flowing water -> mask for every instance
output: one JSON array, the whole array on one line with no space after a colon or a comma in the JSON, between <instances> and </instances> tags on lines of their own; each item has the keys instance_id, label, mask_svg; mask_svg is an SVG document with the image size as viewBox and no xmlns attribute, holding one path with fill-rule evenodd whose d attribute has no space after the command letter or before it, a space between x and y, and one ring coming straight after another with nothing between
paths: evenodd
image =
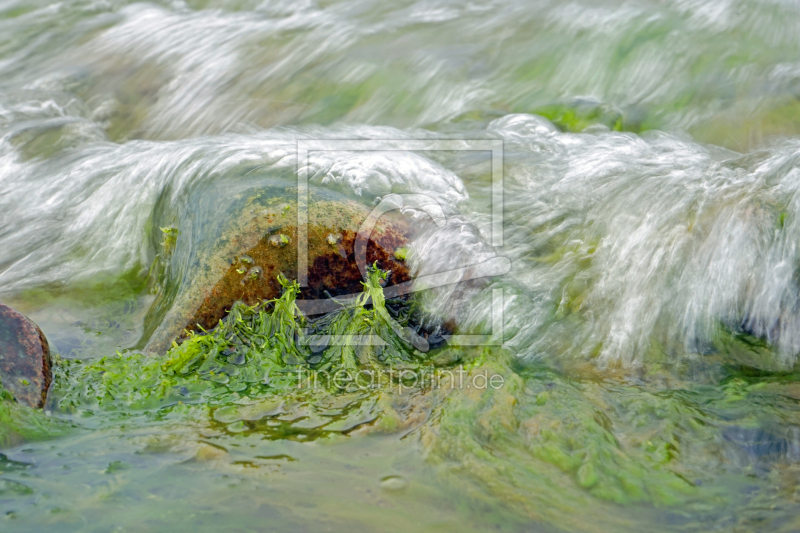
<instances>
[{"instance_id":1,"label":"flowing water","mask_svg":"<svg viewBox=\"0 0 800 533\"><path fill-rule=\"evenodd\" d=\"M43 413L5 401L0 412L0 529L7 531L419 530L454 531L797 531L800 517L800 248L800 3L786 0L407 1L345 0L298 1L198 0L163 2L0 0L0 299L36 320L57 352L56 378ZM423 357L429 370L501 377L501 387L465 387L453 373L438 387L392 381L370 390L298 390L289 377L249 380L251 373L283 368L287 360L247 351L246 363L218 363L230 333L293 340L294 317L282 322L245 310L221 330L163 354L141 354L173 297L188 285L196 256L218 239L241 201L270 186L297 184L298 167L308 172L311 187L335 191L370 206L391 193L423 195L440 206L447 220L440 228L414 208L403 213L418 229L408 259L419 276L506 257L512 269L471 284L433 288L416 294L431 328L448 321L462 334L486 334L489 346L437 348ZM401 149L318 151L298 161L298 140L382 140ZM477 140L502 146L502 210L493 209L493 188L499 177L491 151L469 149ZM352 312L372 328L383 327L380 302ZM352 327L333 317L329 328ZM502 246L492 233L502 223Z\"/></svg>"}]
</instances>

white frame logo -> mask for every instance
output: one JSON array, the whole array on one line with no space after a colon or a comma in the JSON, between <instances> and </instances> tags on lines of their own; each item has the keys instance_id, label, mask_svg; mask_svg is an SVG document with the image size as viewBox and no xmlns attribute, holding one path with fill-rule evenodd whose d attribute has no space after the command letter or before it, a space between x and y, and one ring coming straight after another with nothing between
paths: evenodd
<instances>
[{"instance_id":1,"label":"white frame logo","mask_svg":"<svg viewBox=\"0 0 800 533\"><path fill-rule=\"evenodd\" d=\"M353 152L358 151L482 151L491 153L491 245L496 248L503 247L503 140L345 140L297 140L297 228L297 279L301 287L308 286L308 236L309 152L322 151ZM417 278L409 282L387 287L384 291L387 297L391 297L477 278L501 275L511 271L511 262L507 257L497 256L487 261ZM362 276L366 276L366 247L372 228L383 213L406 206L421 209L428 213L440 228L446 220L439 204L420 194L392 194L383 197L364 222L357 235L354 250L357 263ZM503 289L492 289L491 333L484 335L449 335L444 338L450 346L500 346L503 342ZM297 301L299 308L307 314L318 314L341 308L343 304L359 295L350 295L325 300ZM396 323L395 332L422 352L428 351L428 343L409 328L403 329ZM310 339L330 345L335 345L346 342L353 343L353 339L349 339L310 335ZM382 345L386 342L373 334L358 340L358 344Z\"/></svg>"}]
</instances>

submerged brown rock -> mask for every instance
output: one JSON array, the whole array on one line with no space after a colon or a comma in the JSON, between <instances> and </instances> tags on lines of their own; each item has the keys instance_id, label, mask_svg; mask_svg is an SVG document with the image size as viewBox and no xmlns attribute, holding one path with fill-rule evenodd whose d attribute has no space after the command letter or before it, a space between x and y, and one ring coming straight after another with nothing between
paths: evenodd
<instances>
[{"instance_id":1,"label":"submerged brown rock","mask_svg":"<svg viewBox=\"0 0 800 533\"><path fill-rule=\"evenodd\" d=\"M235 301L240 300L250 305L281 296L281 287L277 278L280 273L290 280L297 279L298 233L296 191L288 190L265 201L256 197L249 201L219 239L205 247L172 305L146 347L146 351L164 353L173 341L181 337L185 330L212 329L227 313ZM318 299L362 292L362 278L354 256L354 247L358 231L372 210L362 204L331 192L311 190L307 211L308 263L307 285L301 289L300 299ZM366 261L390 272L389 285L408 281L410 277L404 262L395 256L408 242L410 230L402 218L387 213L380 218L371 233L366 250Z\"/></svg>"},{"instance_id":2,"label":"submerged brown rock","mask_svg":"<svg viewBox=\"0 0 800 533\"><path fill-rule=\"evenodd\" d=\"M4 304L0 304L0 381L5 389L9 391L17 401L37 408L42 406L52 379L50 354L48 342L39 327L25 316Z\"/></svg>"}]
</instances>

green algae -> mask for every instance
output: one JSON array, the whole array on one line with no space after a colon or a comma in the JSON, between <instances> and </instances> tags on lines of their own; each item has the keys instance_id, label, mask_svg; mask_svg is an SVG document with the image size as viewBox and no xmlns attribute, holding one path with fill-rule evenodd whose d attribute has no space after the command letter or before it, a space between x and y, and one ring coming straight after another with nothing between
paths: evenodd
<instances>
[{"instance_id":1,"label":"green algae","mask_svg":"<svg viewBox=\"0 0 800 533\"><path fill-rule=\"evenodd\" d=\"M39 409L35 409L16 402L12 395L0 385L0 449L6 449L27 442L51 439L64 434L69 430L68 426Z\"/></svg>"},{"instance_id":2,"label":"green algae","mask_svg":"<svg viewBox=\"0 0 800 533\"><path fill-rule=\"evenodd\" d=\"M80 279L72 281L68 284L50 284L24 290L8 299L16 306L27 310L43 308L52 305L57 305L61 302L80 303L81 305L98 307L114 304L122 301L127 302L141 295L148 283L146 266L137 265L120 273L100 273L95 275L90 279Z\"/></svg>"},{"instance_id":3,"label":"green algae","mask_svg":"<svg viewBox=\"0 0 800 533\"><path fill-rule=\"evenodd\" d=\"M367 368L378 369L402 362L407 367L418 367L422 357L403 336L400 327L387 312L380 284L387 274L372 268L362 295L352 303L316 322L309 330L311 334L338 340L324 350L311 350L313 340L305 333L308 323L294 302L300 290L298 283L279 278L285 290L282 297L251 307L239 302L216 328L203 334L193 334L180 345L175 343L165 356L122 353L95 361L64 360L54 375L55 386L51 397L60 410L71 412L90 410L122 410L128 412L169 408L179 404L223 404L233 397L261 397L292 392L310 378L329 387L336 387L336 380L319 379L313 374L346 372L355 375ZM363 342L368 337L390 340L384 344Z\"/></svg>"},{"instance_id":4,"label":"green algae","mask_svg":"<svg viewBox=\"0 0 800 533\"><path fill-rule=\"evenodd\" d=\"M58 359L47 409L55 413L57 424L40 412L22 409L8 399L1 404L6 446L58 436L56 429L110 431L116 428L156 428L166 424L204 427L203 433L221 441L255 438L278 442L327 442L339 436L400 436L420 447L437 480L453 497L482 509L505 509L507 521L525 520L584 530L633 530L648 522L647 512L673 521L687 511L703 523L719 523L729 502L741 502L743 517L758 502L778 498L769 487L776 468L784 462L791 437L785 429L800 426L800 392L795 375L730 367L718 381L672 380L665 386L658 376L664 369L655 364L638 383L626 378L574 373L572 378L541 365L522 364L509 353L498 348L446 349L427 354L415 349L403 330L407 319L389 313L381 286L385 273L372 268L361 296L321 319L309 321L297 309L298 284L282 279L283 296L251 307L240 303L212 330L195 334L163 355L126 352L94 361ZM222 460L230 453L200 443L196 457L219 462L218 468L233 469L235 461ZM130 475L128 467L112 458L104 468L106 475ZM380 372L380 379L358 382L367 372ZM403 369L418 373L413 382L401 379ZM368 335L383 339L383 344L363 342ZM754 483L766 491L747 497ZM624 518L617 515L617 505L630 509ZM582 520L588 511L595 517L591 525ZM247 456L246 463L256 465L263 460ZM701 526L688 524L686 530L701 530ZM753 478L753 468L766 473ZM156 453L161 443L148 444ZM329 379L338 373L348 379Z\"/></svg>"},{"instance_id":5,"label":"green algae","mask_svg":"<svg viewBox=\"0 0 800 533\"><path fill-rule=\"evenodd\" d=\"M191 218L199 217L202 222L194 223L178 236L173 258L166 262L159 259L157 293L145 320L148 343L145 350L163 354L184 329L196 329L197 324L210 330L238 298L253 306L264 298L275 298L280 292L280 286L275 280L278 272L290 277L297 277L297 245L303 237L301 229L297 227L297 187L271 178L255 185L251 182L244 183L238 194L220 190L230 201L219 214L220 206L208 199L217 197L216 191L205 190L188 200L192 213ZM351 247L361 223L370 212L365 206L334 192L315 188L309 192L306 235L308 239L308 287L304 289L304 298L320 298L324 289L354 293L360 289L361 274L355 264L347 261L345 248ZM367 256L378 260L383 268L392 268L394 284L403 281L405 267L392 259L391 254L395 247L406 242L406 229L399 219L386 216L372 231ZM342 235L341 247L332 248L327 236ZM255 261L251 264L240 263L239 258L246 255ZM242 173L252 180L251 169L241 169Z\"/></svg>"},{"instance_id":6,"label":"green algae","mask_svg":"<svg viewBox=\"0 0 800 533\"><path fill-rule=\"evenodd\" d=\"M416 352L397 322L388 313L381 283L386 281L386 273L373 268L364 287L365 291L359 296L354 305L339 312L328 315L315 324L315 328L324 339L342 340L326 350L317 365L319 370L336 372L341 371L360 372L366 368L379 369L391 365L397 368L418 368ZM377 343L367 341L375 339Z\"/></svg>"},{"instance_id":7,"label":"green algae","mask_svg":"<svg viewBox=\"0 0 800 533\"><path fill-rule=\"evenodd\" d=\"M302 357L292 341L300 325L296 320L298 313L294 300L297 294L297 284L288 284L284 296L271 302L273 309L271 313L266 311L266 306L257 309L238 304L232 309L230 315L210 333L192 336L180 345L174 344L165 356L134 353L119 353L114 357L106 357L94 362L72 361L60 368L56 376L55 397L61 410L121 408L134 411L171 407L178 404L204 403L214 396L238 387L277 388L281 382L277 375L292 376L283 361L294 357ZM229 359L236 352L244 364L230 364ZM250 334L247 345L239 339L239 335L245 332Z\"/></svg>"},{"instance_id":8,"label":"green algae","mask_svg":"<svg viewBox=\"0 0 800 533\"><path fill-rule=\"evenodd\" d=\"M178 228L172 227L161 227L160 230L162 234L162 241L161 246L163 255L167 259L171 256L175 249L179 232Z\"/></svg>"},{"instance_id":9,"label":"green algae","mask_svg":"<svg viewBox=\"0 0 800 533\"><path fill-rule=\"evenodd\" d=\"M536 108L530 112L545 117L563 131L570 132L582 132L591 126L600 125L605 127L612 131L628 131L639 132L640 128L635 124L630 123L622 112L610 106L592 102L577 101L569 103L555 104Z\"/></svg>"},{"instance_id":10,"label":"green algae","mask_svg":"<svg viewBox=\"0 0 800 533\"><path fill-rule=\"evenodd\" d=\"M613 131L640 133L651 130L686 131L700 142L711 144L744 153L767 145L775 139L798 134L800 130L800 100L792 94L756 99L746 95L732 97L720 109L697 116L688 128L682 125L678 127L671 123L675 116L679 116L698 99L705 99L711 96L685 92L671 102L643 107L628 106L621 109L607 103L579 100L551 103L532 107L514 106L514 111L530 113L545 117L562 131L576 133L588 131L597 126Z\"/></svg>"},{"instance_id":11,"label":"green algae","mask_svg":"<svg viewBox=\"0 0 800 533\"><path fill-rule=\"evenodd\" d=\"M598 506L598 501L607 500L620 504L643 503L671 506L688 500L696 492L693 486L679 475L664 467L675 439L658 433L649 438L646 445L630 446L618 440L615 416L609 413L605 391L597 384L570 381L547 369L530 370L517 375L504 360L491 357L470 369L470 377L486 371L506 378L504 388L478 391L463 388L460 394L450 395L441 408L440 428L426 434L429 457L435 462L444 464L460 457L457 471L488 487L499 499L514 503L535 518L551 521L577 511L584 505ZM629 391L636 399L633 406L656 411L660 403L654 397Z\"/></svg>"},{"instance_id":12,"label":"green algae","mask_svg":"<svg viewBox=\"0 0 800 533\"><path fill-rule=\"evenodd\" d=\"M469 376L489 371L506 378L502 389L471 390L467 387L447 396L437 410L438 425L421 428L427 456L455 485L469 481L467 492L478 501L500 503L537 520L583 530L626 529L631 525L615 516L614 509L601 503L605 500L635 508L663 508L668 514L705 503L709 515L722 512L720 482L735 469L718 454L725 447L724 428L765 424L751 402L766 406L771 416L792 412L776 393L735 382L700 390L649 391L645 388L605 381L571 380L547 368L528 368L515 373L509 360L495 354L473 363ZM784 417L772 423L796 424L796 419ZM582 519L591 511L595 525L590 527ZM728 498L745 498L728 494Z\"/></svg>"},{"instance_id":13,"label":"green algae","mask_svg":"<svg viewBox=\"0 0 800 533\"><path fill-rule=\"evenodd\" d=\"M451 484L451 498L465 508L463 492L490 504L474 506L507 527L519 513L570 529L795 530L798 473L792 457L762 456L760 436L751 443L725 431L763 432L774 442L792 442L780 432L797 426L798 373L773 367L773 348L759 339L723 327L709 354L689 354L699 360L675 362L673 345L652 338L644 370L600 378L570 377L543 367L526 368L498 349L487 350L469 369L471 377L485 370L503 374L507 386L500 390L429 389L409 384L414 400L398 392L398 380L380 381L375 390L351 390L352 384L319 380L323 387L305 390L312 373L347 371L419 364L428 360L411 349L369 305L355 306L313 323L285 313L274 321L276 302L256 308L236 307L230 320L171 349L167 360L126 352L97 362L93 354L114 352L98 345L82 345L83 361L59 361L65 381L53 398L69 398L57 411L89 426L110 419L128 441L111 431L95 433L80 442L64 442L58 453L97 454L91 465L109 484L101 486L87 473L63 479L49 471L47 483L62 484L57 506L44 481L28 486L4 479L0 494L34 495L47 525L69 530L69 519L102 530L145 521L138 527L157 529L250 528L303 529L420 529L421 514L410 499L373 499L366 488L375 466L365 475L360 466L384 450L378 461L389 461L398 450L413 450L418 435L429 462ZM693 88L671 91L638 109L625 107L622 116L566 106L514 106L514 95L532 93L541 101L554 95L540 88L571 62L511 53L521 72L510 86L495 78L497 108L535 110L565 131L583 131L597 125L631 131L687 124L695 138L741 150L758 143L769 133L798 133L796 101L755 112L740 98L758 90L760 68L772 55L789 57L782 46L768 49L737 29L738 53L714 32L712 50L678 66L724 96L732 78L715 66L721 56L727 69L736 69L736 98L722 97ZM409 69L393 67L367 78L339 79L324 60L316 59L310 76L294 76L289 83L246 83L242 94L262 102L249 113L260 124L364 119L368 122L402 124L421 114L427 98L409 97ZM162 70L149 64L132 69L129 61L115 86L94 88L98 96L113 95L117 102L102 119L111 139L175 136L166 130L143 131L166 79ZM629 82L620 70L635 65L636 53L676 38L658 19L644 31L621 35L611 57L620 85ZM553 318L567 322L580 319L593 279L566 275L553 306ZM29 424L37 430L10 438L8 446L52 435L44 415L3 401L8 426ZM322 441L373 430L395 436L411 427L418 428L404 439L346 439L348 445L304 462ZM358 344L334 345L320 353L307 335L322 337L334 330L353 341L371 333L390 340L390 349ZM302 44L295 29L263 40L249 59L260 56L263 65L284 55L286 45ZM117 305L126 289L86 287L85 297L109 294L103 313L123 322L130 305ZM69 130L40 133L25 144L25 154L47 156ZM431 530L482 529L460 513L450 523L426 522ZM581 251L566 246L529 259L551 265ZM190 6L242 10L250 4L199 0ZM163 455L172 453L187 464L165 468L166 475L154 476ZM453 348L440 356L451 367L473 355ZM625 104L613 85L598 88L605 101ZM285 497L286 478L310 480L307 485ZM108 450L122 443L129 454L121 461ZM513 530L539 530L538 524L521 520ZM339 477L324 469L338 461L346 475ZM58 464L55 453L39 448L37 456ZM431 24L418 41L444 32ZM491 120L488 112L472 111L463 117ZM638 505L654 516L636 521ZM434 514L450 510L435 497ZM140 412L153 417L138 427L135 421ZM265 499L282 513L265 514ZM527 35L548 35L532 23ZM582 94L581 85L571 84L565 93ZM431 414L409 424L408 420L428 409ZM137 465L137 453L156 466ZM711 516L710 523L680 516ZM752 501L740 496L745 490L757 492ZM104 330L87 323L86 335ZM554 345L554 360L567 350ZM13 8L3 16L17 16L22 8ZM9 520L18 513L4 505ZM603 344L586 348L598 355ZM388 350L393 364L380 360Z\"/></svg>"}]
</instances>

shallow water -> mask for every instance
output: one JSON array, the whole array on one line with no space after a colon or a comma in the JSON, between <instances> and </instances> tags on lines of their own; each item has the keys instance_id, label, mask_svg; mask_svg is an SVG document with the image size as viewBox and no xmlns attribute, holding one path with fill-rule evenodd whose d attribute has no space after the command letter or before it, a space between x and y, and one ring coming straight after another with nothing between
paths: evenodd
<instances>
[{"instance_id":1,"label":"shallow water","mask_svg":"<svg viewBox=\"0 0 800 533\"><path fill-rule=\"evenodd\" d=\"M800 6L791 1L479 2L291 2L209 1L132 3L108 1L0 2L0 298L38 322L60 359L45 415L4 403L1 420L0 507L7 527L20 531L191 530L426 530L794 530L800 527L796 486L800 472L800 389L795 368L800 344ZM412 356L439 370L504 376L500 389L389 384L359 395L328 388L306 396L277 384L255 386L229 370L229 382L199 369L174 377L139 353L197 267L197 258L222 236L242 203L266 187L295 185L300 166L314 188L334 190L371 206L391 193L424 195L440 207L447 220L440 228L417 209L403 210L416 229L408 260L420 276L507 257L510 272L416 293L429 328L453 318L460 334L488 334L491 347L440 349ZM498 178L487 150L437 150L434 143L454 139L502 141L503 245L493 235L492 185ZM314 151L298 162L298 140L430 141L426 150ZM174 389L153 393L145 379L168 380Z\"/></svg>"}]
</instances>

